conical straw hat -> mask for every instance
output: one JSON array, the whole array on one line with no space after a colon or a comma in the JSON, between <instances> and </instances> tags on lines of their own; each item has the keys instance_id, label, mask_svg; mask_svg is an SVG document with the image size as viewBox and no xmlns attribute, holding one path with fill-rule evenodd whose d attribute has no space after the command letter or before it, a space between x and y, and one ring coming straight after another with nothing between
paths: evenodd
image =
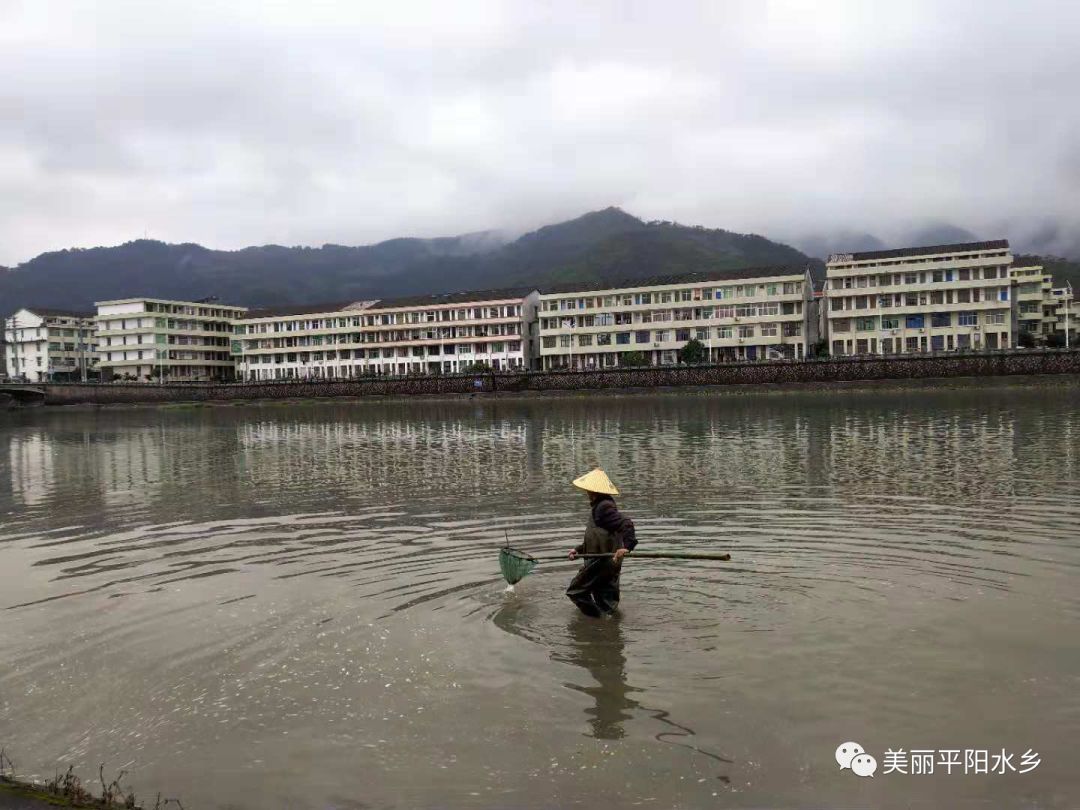
<instances>
[{"instance_id":1,"label":"conical straw hat","mask_svg":"<svg viewBox=\"0 0 1080 810\"><path fill-rule=\"evenodd\" d=\"M576 479L572 482L574 486L590 492L614 495L619 495L618 491L605 472L601 468L596 468L590 472Z\"/></svg>"}]
</instances>

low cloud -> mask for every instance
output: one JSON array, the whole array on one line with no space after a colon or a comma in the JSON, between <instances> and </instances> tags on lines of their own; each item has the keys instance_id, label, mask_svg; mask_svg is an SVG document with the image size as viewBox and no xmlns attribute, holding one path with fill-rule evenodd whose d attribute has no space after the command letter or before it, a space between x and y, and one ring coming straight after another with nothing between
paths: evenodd
<instances>
[{"instance_id":1,"label":"low cloud","mask_svg":"<svg viewBox=\"0 0 1080 810\"><path fill-rule=\"evenodd\" d=\"M1080 252L1080 106L1073 103L1080 53L1065 32L1080 30L1080 7L1057 3L844 2L608 3L232 3L0 1L0 263L12 265L48 249L116 243L143 236L230 249L251 244L360 244L401 235L441 235L495 228L519 231L611 204L641 216L753 232L803 245L829 243L862 234L893 245L939 222L1055 252Z\"/></svg>"}]
</instances>

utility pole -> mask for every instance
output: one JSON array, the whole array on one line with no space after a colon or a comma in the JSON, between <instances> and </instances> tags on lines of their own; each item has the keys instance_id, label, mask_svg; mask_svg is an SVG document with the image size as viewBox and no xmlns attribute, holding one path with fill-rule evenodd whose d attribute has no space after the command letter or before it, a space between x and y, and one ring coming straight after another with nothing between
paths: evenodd
<instances>
[{"instance_id":1,"label":"utility pole","mask_svg":"<svg viewBox=\"0 0 1080 810\"><path fill-rule=\"evenodd\" d=\"M1067 282L1066 287L1067 291L1065 299L1065 346L1068 350L1070 346L1070 339L1069 335L1070 321L1069 303L1073 293L1071 282Z\"/></svg>"}]
</instances>

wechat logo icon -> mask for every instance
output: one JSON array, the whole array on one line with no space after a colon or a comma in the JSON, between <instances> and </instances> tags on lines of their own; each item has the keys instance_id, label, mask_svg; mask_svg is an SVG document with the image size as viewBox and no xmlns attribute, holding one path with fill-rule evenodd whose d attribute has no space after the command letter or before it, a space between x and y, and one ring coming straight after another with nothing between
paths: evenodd
<instances>
[{"instance_id":1,"label":"wechat logo icon","mask_svg":"<svg viewBox=\"0 0 1080 810\"><path fill-rule=\"evenodd\" d=\"M835 752L835 758L841 769L849 769L859 777L873 777L877 767L876 759L865 752L864 748L856 742L846 742L838 746Z\"/></svg>"}]
</instances>

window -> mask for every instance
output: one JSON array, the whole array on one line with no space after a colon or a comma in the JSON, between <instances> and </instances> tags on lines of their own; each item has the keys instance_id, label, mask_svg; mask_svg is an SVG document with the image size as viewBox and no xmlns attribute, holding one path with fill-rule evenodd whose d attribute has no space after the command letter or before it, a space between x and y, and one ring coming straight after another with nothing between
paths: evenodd
<instances>
[{"instance_id":1,"label":"window","mask_svg":"<svg viewBox=\"0 0 1080 810\"><path fill-rule=\"evenodd\" d=\"M1009 301L1009 291L1007 287L999 288L998 295L998 301Z\"/></svg>"},{"instance_id":2,"label":"window","mask_svg":"<svg viewBox=\"0 0 1080 810\"><path fill-rule=\"evenodd\" d=\"M801 328L802 324L797 322L790 323L785 323L783 327L783 335L786 337L794 337L801 336Z\"/></svg>"},{"instance_id":3,"label":"window","mask_svg":"<svg viewBox=\"0 0 1080 810\"><path fill-rule=\"evenodd\" d=\"M907 337L905 341L905 347L907 351L918 351L919 346L917 337Z\"/></svg>"},{"instance_id":4,"label":"window","mask_svg":"<svg viewBox=\"0 0 1080 810\"><path fill-rule=\"evenodd\" d=\"M1003 324L1005 321L1005 312L1000 311L985 312L985 323L990 324Z\"/></svg>"},{"instance_id":5,"label":"window","mask_svg":"<svg viewBox=\"0 0 1080 810\"><path fill-rule=\"evenodd\" d=\"M644 331L637 331L635 334L635 341L638 343L648 343L650 339L650 332L646 330Z\"/></svg>"},{"instance_id":6,"label":"window","mask_svg":"<svg viewBox=\"0 0 1080 810\"><path fill-rule=\"evenodd\" d=\"M773 337L777 336L778 332L777 324L772 323L770 324L763 324L761 327L761 337Z\"/></svg>"},{"instance_id":7,"label":"window","mask_svg":"<svg viewBox=\"0 0 1080 810\"><path fill-rule=\"evenodd\" d=\"M596 342L598 346L606 346L611 345L611 333L601 333L596 336L597 339Z\"/></svg>"},{"instance_id":8,"label":"window","mask_svg":"<svg viewBox=\"0 0 1080 810\"><path fill-rule=\"evenodd\" d=\"M723 326L718 328L717 335L719 339L728 339L732 338L733 334L733 328L730 326Z\"/></svg>"},{"instance_id":9,"label":"window","mask_svg":"<svg viewBox=\"0 0 1080 810\"><path fill-rule=\"evenodd\" d=\"M959 326L975 326L978 322L978 314L975 312L961 312L959 315Z\"/></svg>"},{"instance_id":10,"label":"window","mask_svg":"<svg viewBox=\"0 0 1080 810\"><path fill-rule=\"evenodd\" d=\"M626 345L630 344L631 333L627 332L622 333L616 333L616 344L621 345Z\"/></svg>"},{"instance_id":11,"label":"window","mask_svg":"<svg viewBox=\"0 0 1080 810\"><path fill-rule=\"evenodd\" d=\"M676 332L676 336L675 338L677 342L682 342L690 340L690 329L677 329Z\"/></svg>"},{"instance_id":12,"label":"window","mask_svg":"<svg viewBox=\"0 0 1080 810\"><path fill-rule=\"evenodd\" d=\"M578 345L582 347L592 346L593 337L591 334L578 334Z\"/></svg>"},{"instance_id":13,"label":"window","mask_svg":"<svg viewBox=\"0 0 1080 810\"><path fill-rule=\"evenodd\" d=\"M849 332L851 329L851 321L847 317L842 319L837 319L832 322L832 330L835 332Z\"/></svg>"},{"instance_id":14,"label":"window","mask_svg":"<svg viewBox=\"0 0 1080 810\"><path fill-rule=\"evenodd\" d=\"M753 326L747 326L740 326L739 329L738 334L740 338L750 338L754 337L755 331Z\"/></svg>"},{"instance_id":15,"label":"window","mask_svg":"<svg viewBox=\"0 0 1080 810\"><path fill-rule=\"evenodd\" d=\"M909 329L918 328L924 328L924 315L910 315L906 317L905 327Z\"/></svg>"},{"instance_id":16,"label":"window","mask_svg":"<svg viewBox=\"0 0 1080 810\"><path fill-rule=\"evenodd\" d=\"M734 317L735 313L735 307L728 305L730 306L720 306L716 308L716 318L721 319Z\"/></svg>"},{"instance_id":17,"label":"window","mask_svg":"<svg viewBox=\"0 0 1080 810\"><path fill-rule=\"evenodd\" d=\"M856 331L872 331L876 329L876 319L872 317L867 318L860 318L856 319Z\"/></svg>"},{"instance_id":18,"label":"window","mask_svg":"<svg viewBox=\"0 0 1080 810\"><path fill-rule=\"evenodd\" d=\"M938 328L945 327L950 327L952 324L952 317L951 313L934 313L932 316L932 327Z\"/></svg>"}]
</instances>

